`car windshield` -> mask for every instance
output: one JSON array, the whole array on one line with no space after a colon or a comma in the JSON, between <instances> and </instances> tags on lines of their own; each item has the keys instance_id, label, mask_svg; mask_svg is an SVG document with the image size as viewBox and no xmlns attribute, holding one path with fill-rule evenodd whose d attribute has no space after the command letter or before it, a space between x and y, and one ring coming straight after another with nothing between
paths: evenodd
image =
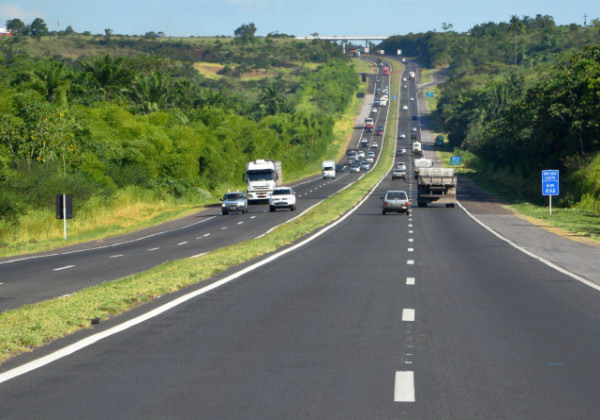
<instances>
[{"instance_id":1,"label":"car windshield","mask_svg":"<svg viewBox=\"0 0 600 420\"><path fill-rule=\"evenodd\" d=\"M406 200L407 196L406 197L406 193L402 192L391 192L387 194L386 199L389 200Z\"/></svg>"},{"instance_id":2,"label":"car windshield","mask_svg":"<svg viewBox=\"0 0 600 420\"><path fill-rule=\"evenodd\" d=\"M243 198L243 195L240 193L226 193L224 199L227 200L234 200Z\"/></svg>"},{"instance_id":3,"label":"car windshield","mask_svg":"<svg viewBox=\"0 0 600 420\"><path fill-rule=\"evenodd\" d=\"M267 181L274 180L274 172L271 170L251 170L247 172L247 176L249 181Z\"/></svg>"},{"instance_id":4,"label":"car windshield","mask_svg":"<svg viewBox=\"0 0 600 420\"><path fill-rule=\"evenodd\" d=\"M288 189L276 189L278 190L274 190L272 194L275 195L286 195L291 194L291 191Z\"/></svg>"}]
</instances>

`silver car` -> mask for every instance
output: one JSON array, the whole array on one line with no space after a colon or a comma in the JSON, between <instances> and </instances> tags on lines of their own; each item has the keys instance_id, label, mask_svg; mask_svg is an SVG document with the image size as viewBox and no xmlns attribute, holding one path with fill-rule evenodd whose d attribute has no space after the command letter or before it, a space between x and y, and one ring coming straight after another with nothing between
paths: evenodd
<instances>
[{"instance_id":1,"label":"silver car","mask_svg":"<svg viewBox=\"0 0 600 420\"><path fill-rule=\"evenodd\" d=\"M383 200L382 210L382 214L384 215L389 212L406 213L407 216L410 215L410 202L407 195L406 191L400 190L388 190L382 198L381 196L381 200Z\"/></svg>"},{"instance_id":2,"label":"silver car","mask_svg":"<svg viewBox=\"0 0 600 420\"><path fill-rule=\"evenodd\" d=\"M231 212L241 212L242 214L246 214L248 210L248 202L244 192L240 191L234 192L229 192L224 195L222 199L221 198L222 203L221 207L223 215L227 215Z\"/></svg>"}]
</instances>

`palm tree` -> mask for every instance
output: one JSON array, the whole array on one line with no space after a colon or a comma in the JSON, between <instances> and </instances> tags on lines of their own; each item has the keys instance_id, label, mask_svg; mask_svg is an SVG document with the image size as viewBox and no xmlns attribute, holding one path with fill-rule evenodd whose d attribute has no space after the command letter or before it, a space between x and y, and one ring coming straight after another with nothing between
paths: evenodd
<instances>
[{"instance_id":1,"label":"palm tree","mask_svg":"<svg viewBox=\"0 0 600 420\"><path fill-rule=\"evenodd\" d=\"M68 70L64 67L64 63L59 63L53 60L52 60L33 71L33 84L34 88L42 93L49 102L55 102L63 97L68 89L70 84L70 75Z\"/></svg>"},{"instance_id":2,"label":"palm tree","mask_svg":"<svg viewBox=\"0 0 600 420\"><path fill-rule=\"evenodd\" d=\"M523 33L524 25L517 15L512 15L509 22L509 30L513 33L514 39L514 65L517 66L517 37L518 33Z\"/></svg>"}]
</instances>

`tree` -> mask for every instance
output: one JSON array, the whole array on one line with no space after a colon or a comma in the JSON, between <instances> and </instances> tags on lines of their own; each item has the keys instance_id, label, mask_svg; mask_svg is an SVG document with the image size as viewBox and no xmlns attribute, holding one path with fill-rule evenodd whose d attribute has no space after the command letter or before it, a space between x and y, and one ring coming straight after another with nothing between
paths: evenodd
<instances>
[{"instance_id":1,"label":"tree","mask_svg":"<svg viewBox=\"0 0 600 420\"><path fill-rule=\"evenodd\" d=\"M286 102L281 83L277 83L272 81L268 81L262 90L259 102L260 105L264 110L267 115L275 115L289 110Z\"/></svg>"},{"instance_id":2,"label":"tree","mask_svg":"<svg viewBox=\"0 0 600 420\"><path fill-rule=\"evenodd\" d=\"M8 31L9 31L16 36L23 35L23 33L25 29L25 25L20 19L16 18L17 19L7 20L6 25Z\"/></svg>"},{"instance_id":3,"label":"tree","mask_svg":"<svg viewBox=\"0 0 600 420\"><path fill-rule=\"evenodd\" d=\"M64 63L59 63L53 60L52 60L42 65L33 72L33 87L43 95L49 102L53 103L59 101L63 102L66 101L66 92L68 91L70 83L70 72L64 67Z\"/></svg>"},{"instance_id":4,"label":"tree","mask_svg":"<svg viewBox=\"0 0 600 420\"><path fill-rule=\"evenodd\" d=\"M76 33L70 24L65 30L66 31L64 31L66 35L69 35L76 34Z\"/></svg>"},{"instance_id":5,"label":"tree","mask_svg":"<svg viewBox=\"0 0 600 420\"><path fill-rule=\"evenodd\" d=\"M46 24L43 19L39 18L37 18L31 23L30 28L30 32L32 36L38 38L42 36L44 36L48 34L48 29Z\"/></svg>"},{"instance_id":6,"label":"tree","mask_svg":"<svg viewBox=\"0 0 600 420\"><path fill-rule=\"evenodd\" d=\"M113 32L113 30L109 28L106 28L105 31L105 41L108 42L112 36Z\"/></svg>"},{"instance_id":7,"label":"tree","mask_svg":"<svg viewBox=\"0 0 600 420\"><path fill-rule=\"evenodd\" d=\"M524 26L523 22L519 18L517 15L512 15L509 22L509 30L513 33L514 41L514 65L517 66L517 35L523 32Z\"/></svg>"},{"instance_id":8,"label":"tree","mask_svg":"<svg viewBox=\"0 0 600 420\"><path fill-rule=\"evenodd\" d=\"M158 38L158 37L157 33L153 31L149 31L144 34L144 38L149 39L154 39Z\"/></svg>"},{"instance_id":9,"label":"tree","mask_svg":"<svg viewBox=\"0 0 600 420\"><path fill-rule=\"evenodd\" d=\"M243 42L255 42L255 33L257 29L254 23L250 23L248 24L243 24L234 31L234 36L238 39Z\"/></svg>"}]
</instances>

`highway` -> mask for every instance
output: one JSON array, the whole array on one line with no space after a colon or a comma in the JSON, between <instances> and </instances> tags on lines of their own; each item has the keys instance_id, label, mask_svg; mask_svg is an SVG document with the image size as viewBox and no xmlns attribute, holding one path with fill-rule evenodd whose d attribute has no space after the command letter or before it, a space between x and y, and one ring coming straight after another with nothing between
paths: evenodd
<instances>
[{"instance_id":1,"label":"highway","mask_svg":"<svg viewBox=\"0 0 600 420\"><path fill-rule=\"evenodd\" d=\"M222 216L219 208L211 208L196 215L187 225L169 229L160 226L108 241L106 245L98 241L75 252L57 250L39 255L0 259L0 311L51 298L70 294L80 289L143 271L165 262L200 255L231 244L261 236L276 226L289 220L358 179L362 174L351 173L347 168L344 173L338 173L336 179L323 180L320 175L292 184L297 194L297 210L293 212L282 210L270 214L267 204L252 205L246 215L238 214ZM366 132L361 124L355 127L349 147L356 148L362 137L381 142L381 137ZM378 74L377 81L370 80L368 98L372 97L374 89L389 85L389 76ZM377 126L386 124L387 107L379 107L379 112L371 114ZM380 149L373 149L377 158Z\"/></svg>"},{"instance_id":2,"label":"highway","mask_svg":"<svg viewBox=\"0 0 600 420\"><path fill-rule=\"evenodd\" d=\"M526 255L477 224L462 210L433 205L414 209L409 217L402 214L381 215L381 197L387 189L403 188L416 195L413 177L392 181L389 173L354 213L307 243L216 288L186 300L173 308L35 370L0 384L1 418L6 419L285 419L558 419L600 419L600 333L600 294L592 289ZM166 303L163 298L146 306L5 364L4 371L99 334L106 333L119 324ZM415 93L416 83L411 81L400 103L410 107L398 116L399 131L409 133L419 102L406 99ZM174 295L177 299L215 282L228 280L234 269L206 283ZM399 145L408 146L410 139L400 140Z\"/></svg>"}]
</instances>

